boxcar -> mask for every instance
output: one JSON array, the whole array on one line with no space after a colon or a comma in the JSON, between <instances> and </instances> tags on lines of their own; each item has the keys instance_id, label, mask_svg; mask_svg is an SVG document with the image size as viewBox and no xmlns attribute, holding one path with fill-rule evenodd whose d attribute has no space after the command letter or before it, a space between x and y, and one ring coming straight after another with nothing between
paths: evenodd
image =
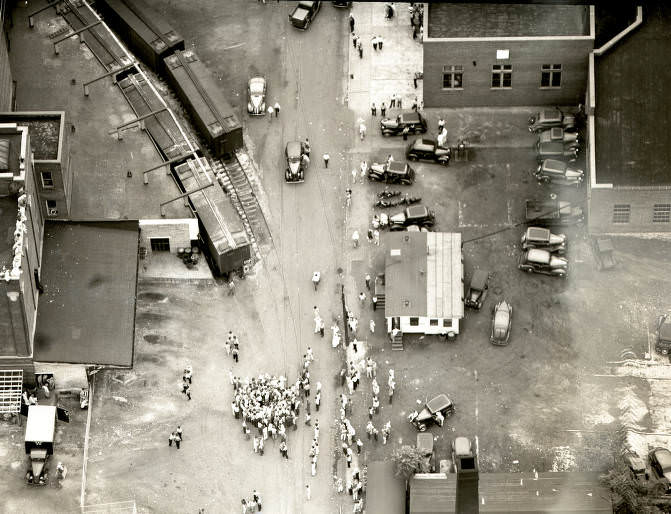
<instances>
[{"instance_id":1,"label":"boxcar","mask_svg":"<svg viewBox=\"0 0 671 514\"><path fill-rule=\"evenodd\" d=\"M167 22L164 17L142 0L97 0L95 5L106 22L121 38L140 59L156 73L162 73L163 59L175 51L184 49L184 40Z\"/></svg>"},{"instance_id":2,"label":"boxcar","mask_svg":"<svg viewBox=\"0 0 671 514\"><path fill-rule=\"evenodd\" d=\"M210 71L192 50L178 51L164 59L166 78L191 117L197 130L210 147L215 157L228 157L237 149L243 146L242 126L225 97L219 85Z\"/></svg>"},{"instance_id":3,"label":"boxcar","mask_svg":"<svg viewBox=\"0 0 671 514\"><path fill-rule=\"evenodd\" d=\"M191 206L199 220L201 241L208 250L208 259L215 275L221 275L243 269L244 265L251 260L251 246L242 222L230 200L217 181L206 159L201 158L200 162L208 170L208 174L214 185L192 194L188 196ZM192 191L209 183L199 164L193 159L173 168L174 173L183 192Z\"/></svg>"}]
</instances>

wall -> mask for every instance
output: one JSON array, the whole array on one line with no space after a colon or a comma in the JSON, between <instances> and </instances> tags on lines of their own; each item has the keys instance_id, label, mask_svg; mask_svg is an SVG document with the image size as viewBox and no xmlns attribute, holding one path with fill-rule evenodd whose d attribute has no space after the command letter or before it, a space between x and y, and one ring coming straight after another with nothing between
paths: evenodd
<instances>
[{"instance_id":1,"label":"wall","mask_svg":"<svg viewBox=\"0 0 671 514\"><path fill-rule=\"evenodd\" d=\"M550 105L570 105L582 102L587 84L588 56L594 44L591 39L505 41L451 41L429 40L424 41L424 71L423 90L425 107L507 106ZM540 89L542 64L562 64L562 87L558 89ZM463 65L463 90L442 90L442 73L444 65ZM490 89L493 64L512 64L513 70L511 89ZM509 49L510 60L496 60L496 49Z\"/></svg>"},{"instance_id":2,"label":"wall","mask_svg":"<svg viewBox=\"0 0 671 514\"><path fill-rule=\"evenodd\" d=\"M653 204L671 204L671 188L616 188L610 189L590 188L588 228L591 234L608 233L630 233L671 232L671 223L652 223ZM613 215L613 208L614 204L631 204L630 224L612 223Z\"/></svg>"},{"instance_id":3,"label":"wall","mask_svg":"<svg viewBox=\"0 0 671 514\"><path fill-rule=\"evenodd\" d=\"M451 319L452 323L451 327L443 327L443 318L438 318L438 326L430 326L430 319L425 317L419 317L419 321L418 325L410 325L410 317L400 317L400 330L404 333L431 334L443 334L453 332L455 335L459 333L459 318ZM387 333L391 332L391 318L387 318Z\"/></svg>"},{"instance_id":4,"label":"wall","mask_svg":"<svg viewBox=\"0 0 671 514\"><path fill-rule=\"evenodd\" d=\"M12 109L12 97L14 92L13 83L13 79L10 67L7 44L6 35L4 27L0 39L0 111L8 111Z\"/></svg>"},{"instance_id":5,"label":"wall","mask_svg":"<svg viewBox=\"0 0 671 514\"><path fill-rule=\"evenodd\" d=\"M152 252L150 241L151 238L170 238L170 253L177 253L178 248L190 248L192 238L196 240L197 234L197 219L189 220L176 219L174 220L140 220L140 248L146 248L146 255L150 256ZM196 231L194 235L193 228L189 225L195 225Z\"/></svg>"}]
</instances>

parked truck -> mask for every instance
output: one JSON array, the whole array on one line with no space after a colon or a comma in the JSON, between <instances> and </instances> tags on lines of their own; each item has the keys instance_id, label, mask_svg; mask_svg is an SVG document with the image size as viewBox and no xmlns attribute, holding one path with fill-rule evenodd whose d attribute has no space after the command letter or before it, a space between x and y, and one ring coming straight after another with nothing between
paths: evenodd
<instances>
[{"instance_id":1,"label":"parked truck","mask_svg":"<svg viewBox=\"0 0 671 514\"><path fill-rule=\"evenodd\" d=\"M576 225L581 225L584 221L584 214L582 208L565 201L560 201L555 199L546 201L526 200L526 224L544 227Z\"/></svg>"},{"instance_id":2,"label":"parked truck","mask_svg":"<svg viewBox=\"0 0 671 514\"><path fill-rule=\"evenodd\" d=\"M48 481L48 471L47 464L49 456L53 454L53 447L57 409L55 406L48 406L30 405L28 412L25 437L25 452L29 455L30 463L28 470L26 474L26 479L29 484L40 485L45 485Z\"/></svg>"},{"instance_id":3,"label":"parked truck","mask_svg":"<svg viewBox=\"0 0 671 514\"><path fill-rule=\"evenodd\" d=\"M297 28L302 30L306 30L320 9L321 1L299 1L297 5L289 16L289 19L292 25Z\"/></svg>"}]
</instances>

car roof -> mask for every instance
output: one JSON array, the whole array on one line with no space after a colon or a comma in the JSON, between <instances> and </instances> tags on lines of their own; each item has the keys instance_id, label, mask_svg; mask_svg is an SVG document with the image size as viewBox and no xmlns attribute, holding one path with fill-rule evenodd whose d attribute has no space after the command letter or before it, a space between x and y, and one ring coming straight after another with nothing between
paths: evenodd
<instances>
[{"instance_id":1,"label":"car roof","mask_svg":"<svg viewBox=\"0 0 671 514\"><path fill-rule=\"evenodd\" d=\"M419 113L413 112L408 112L404 113L401 113L400 115L404 121L414 121L418 122L420 120L420 116Z\"/></svg>"},{"instance_id":2,"label":"car roof","mask_svg":"<svg viewBox=\"0 0 671 514\"><path fill-rule=\"evenodd\" d=\"M252 83L265 83L265 78L261 76L256 76L258 77L254 77L250 78L249 82Z\"/></svg>"},{"instance_id":3,"label":"car roof","mask_svg":"<svg viewBox=\"0 0 671 514\"><path fill-rule=\"evenodd\" d=\"M425 216L428 214L428 210L425 206L421 205L415 205L407 208L407 216L410 217L416 217Z\"/></svg>"},{"instance_id":4,"label":"car roof","mask_svg":"<svg viewBox=\"0 0 671 514\"><path fill-rule=\"evenodd\" d=\"M563 174L566 170L568 166L567 164L561 161L554 159L547 159L543 161L542 166L542 171L554 173L559 173Z\"/></svg>"},{"instance_id":5,"label":"car roof","mask_svg":"<svg viewBox=\"0 0 671 514\"><path fill-rule=\"evenodd\" d=\"M564 143L561 141L549 141L547 142L540 143L539 148L539 152L543 153L544 152L550 152L563 153L564 149Z\"/></svg>"},{"instance_id":6,"label":"car roof","mask_svg":"<svg viewBox=\"0 0 671 514\"><path fill-rule=\"evenodd\" d=\"M539 249L531 249L527 251L527 261L531 262L543 264L549 264L551 255L548 251Z\"/></svg>"},{"instance_id":7,"label":"car roof","mask_svg":"<svg viewBox=\"0 0 671 514\"><path fill-rule=\"evenodd\" d=\"M555 109L553 110L547 110L541 111L539 116L539 120L546 121L555 120L561 120L562 118L562 114L559 110Z\"/></svg>"},{"instance_id":8,"label":"car roof","mask_svg":"<svg viewBox=\"0 0 671 514\"><path fill-rule=\"evenodd\" d=\"M406 165L406 163L397 161L392 161L388 163L387 170L391 172L401 172L405 173Z\"/></svg>"},{"instance_id":9,"label":"car roof","mask_svg":"<svg viewBox=\"0 0 671 514\"><path fill-rule=\"evenodd\" d=\"M460 455L467 455L471 453L471 444L470 440L466 437L460 436L462 437L457 437L454 441L454 448L455 454Z\"/></svg>"},{"instance_id":10,"label":"car roof","mask_svg":"<svg viewBox=\"0 0 671 514\"><path fill-rule=\"evenodd\" d=\"M471 281L470 287L479 290L483 290L487 282L489 274L488 271L483 270L479 269L474 271Z\"/></svg>"},{"instance_id":11,"label":"car roof","mask_svg":"<svg viewBox=\"0 0 671 514\"><path fill-rule=\"evenodd\" d=\"M550 234L550 230L546 228L536 227L528 227L526 235L527 240L534 240L539 241L537 240L545 241L549 240Z\"/></svg>"},{"instance_id":12,"label":"car roof","mask_svg":"<svg viewBox=\"0 0 671 514\"><path fill-rule=\"evenodd\" d=\"M432 412L437 412L437 411L449 406L453 403L451 401L446 394L440 394L431 400L426 404L427 408Z\"/></svg>"},{"instance_id":13,"label":"car roof","mask_svg":"<svg viewBox=\"0 0 671 514\"><path fill-rule=\"evenodd\" d=\"M664 471L671 470L671 451L665 448L655 448L653 451L655 457Z\"/></svg>"},{"instance_id":14,"label":"car roof","mask_svg":"<svg viewBox=\"0 0 671 514\"><path fill-rule=\"evenodd\" d=\"M286 150L287 155L292 156L300 156L301 152L301 143L297 141L291 141L287 143Z\"/></svg>"}]
</instances>

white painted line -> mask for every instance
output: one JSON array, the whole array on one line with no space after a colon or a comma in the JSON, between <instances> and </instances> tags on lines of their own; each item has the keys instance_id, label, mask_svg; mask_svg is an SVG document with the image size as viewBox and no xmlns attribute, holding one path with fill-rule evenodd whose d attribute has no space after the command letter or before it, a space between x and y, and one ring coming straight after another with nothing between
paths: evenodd
<instances>
[{"instance_id":1,"label":"white painted line","mask_svg":"<svg viewBox=\"0 0 671 514\"><path fill-rule=\"evenodd\" d=\"M85 503L87 463L88 457L88 446L92 413L93 408L94 388L95 379L97 374L94 374L89 385L89 398L86 427L84 445L84 449L82 471L82 477L80 497L80 507L84 507Z\"/></svg>"},{"instance_id":2,"label":"white painted line","mask_svg":"<svg viewBox=\"0 0 671 514\"><path fill-rule=\"evenodd\" d=\"M241 43L237 43L224 48L222 49L224 50L228 50L232 49L237 48L246 44L245 42L239 42Z\"/></svg>"}]
</instances>

